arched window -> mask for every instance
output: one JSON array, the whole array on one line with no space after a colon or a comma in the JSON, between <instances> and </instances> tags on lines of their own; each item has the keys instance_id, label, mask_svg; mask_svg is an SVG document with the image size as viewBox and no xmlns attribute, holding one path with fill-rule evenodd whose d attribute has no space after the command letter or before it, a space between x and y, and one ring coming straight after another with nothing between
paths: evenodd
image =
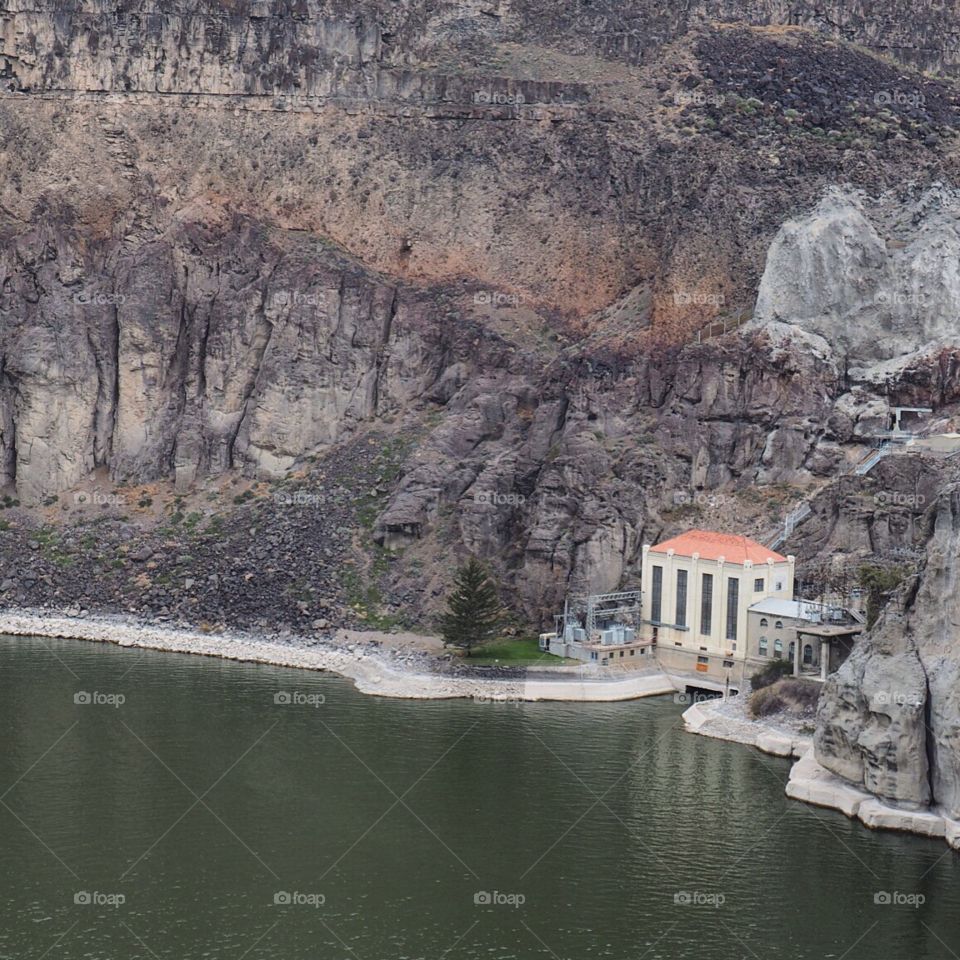
<instances>
[{"instance_id":1,"label":"arched window","mask_svg":"<svg viewBox=\"0 0 960 960\"><path fill-rule=\"evenodd\" d=\"M811 644L805 644L803 648L803 663L806 665L812 665L813 661L813 649Z\"/></svg>"},{"instance_id":2,"label":"arched window","mask_svg":"<svg viewBox=\"0 0 960 960\"><path fill-rule=\"evenodd\" d=\"M781 620L777 620L775 623L775 629L783 629L783 624Z\"/></svg>"},{"instance_id":3,"label":"arched window","mask_svg":"<svg viewBox=\"0 0 960 960\"><path fill-rule=\"evenodd\" d=\"M775 638L774 643L774 652L778 657L782 656L783 648L783 641L779 638Z\"/></svg>"},{"instance_id":4,"label":"arched window","mask_svg":"<svg viewBox=\"0 0 960 960\"><path fill-rule=\"evenodd\" d=\"M759 655L764 656L768 655L768 641L766 636L761 636L759 639Z\"/></svg>"},{"instance_id":5,"label":"arched window","mask_svg":"<svg viewBox=\"0 0 960 960\"><path fill-rule=\"evenodd\" d=\"M768 620L765 618L761 618L760 623L760 627L767 627L768 625Z\"/></svg>"},{"instance_id":6,"label":"arched window","mask_svg":"<svg viewBox=\"0 0 960 960\"><path fill-rule=\"evenodd\" d=\"M795 656L795 642L791 641L789 645L789 649L788 658L792 663Z\"/></svg>"}]
</instances>

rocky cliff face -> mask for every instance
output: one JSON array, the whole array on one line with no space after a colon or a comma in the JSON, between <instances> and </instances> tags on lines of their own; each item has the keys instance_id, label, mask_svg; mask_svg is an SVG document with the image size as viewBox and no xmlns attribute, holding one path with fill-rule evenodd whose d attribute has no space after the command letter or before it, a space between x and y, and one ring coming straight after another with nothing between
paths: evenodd
<instances>
[{"instance_id":1,"label":"rocky cliff face","mask_svg":"<svg viewBox=\"0 0 960 960\"><path fill-rule=\"evenodd\" d=\"M632 359L658 340L687 341L712 318L733 327L750 308L769 241L793 204L811 205L840 177L874 190L906 176L951 177L956 93L951 84L900 71L857 50L835 47L808 33L696 28L693 10L671 29L689 33L678 74L674 58L628 67L620 54L595 50L571 66L564 42L525 60L505 41L532 13L467 4L366 6L239 5L224 12L171 4L133 6L117 16L103 4L31 6L8 2L1 22L10 91L0 102L4 150L0 186L0 350L0 470L22 500L35 503L69 489L94 468L106 467L115 481L194 480L234 468L273 478L356 427L410 403L448 402L470 378L512 378L557 355L564 370L587 371L596 356L610 377L638 377L657 410L658 375ZM717 419L711 454L684 451L695 484L738 477L757 441L742 446L743 427ZM800 427L790 406L762 448L762 478L792 478L820 407ZM949 255L923 242L887 269L900 279L941 272L943 309L952 303ZM817 268L782 236L769 262L773 276L793 258L805 266L789 282L804 295ZM798 309L764 281L761 318L820 316L816 303ZM528 384L569 407L580 374L576 372ZM877 106L875 93L910 80L924 100ZM898 302L864 322L890 323L893 343L913 314ZM625 36L642 27L653 10L641 5L615 22ZM477 331L500 346L472 357L464 349ZM671 426L670 431L699 436L704 423ZM624 550L632 539L613 530L604 536ZM725 466L715 452L726 444L736 451ZM857 240L869 254L878 241L867 232ZM832 262L837 298L849 293Z\"/></svg>"},{"instance_id":2,"label":"rocky cliff face","mask_svg":"<svg viewBox=\"0 0 960 960\"><path fill-rule=\"evenodd\" d=\"M124 250L90 250L86 239L43 223L23 233L1 256L7 309L2 395L6 417L1 449L7 482L15 482L20 496L32 502L76 484L98 466L108 463L116 480L172 476L185 488L199 476L245 466L262 476L281 476L304 451L329 447L350 424L370 419L421 393L434 377L439 342L432 310L416 297L358 267L343 255L285 237L273 237L255 225L238 219L217 224L184 223ZM434 352L423 349L425 335Z\"/></svg>"},{"instance_id":3,"label":"rocky cliff face","mask_svg":"<svg viewBox=\"0 0 960 960\"><path fill-rule=\"evenodd\" d=\"M756 473L758 461L767 461L770 480L794 476L803 471L829 407L829 385L837 373L829 364L797 351L784 351L761 337L758 341L692 348L677 356L665 352L630 367L629 375L613 376L610 369L580 372L571 391L571 371L557 362L551 377L488 377L466 384L446 404L446 422L422 443L376 527L380 541L408 543L435 525L443 510L455 505L459 538L472 552L491 557L503 551L515 590L535 608L547 612L567 588L611 590L624 580L638 577L642 542L658 539L666 523L661 514L695 498L697 490L718 488Z\"/></svg>"},{"instance_id":4,"label":"rocky cliff face","mask_svg":"<svg viewBox=\"0 0 960 960\"><path fill-rule=\"evenodd\" d=\"M811 213L786 223L773 242L759 289L753 325L785 321L824 338L860 374L883 361L896 360L899 364L911 353L956 342L960 305L960 192L939 186L916 199L888 197L873 201L838 189L831 190Z\"/></svg>"},{"instance_id":5,"label":"rocky cliff face","mask_svg":"<svg viewBox=\"0 0 960 960\"><path fill-rule=\"evenodd\" d=\"M117 7L102 1L3 0L2 55L8 84L23 89L161 91L211 95L277 93L322 96L379 92L420 97L418 77L401 73L406 68L442 64L456 51L458 75L465 57L481 61L497 43L548 45L573 54L637 63L654 58L660 48L704 24L718 23L805 27L831 38L858 44L922 69L955 72L960 64L956 4L919 3L906 10L895 0L881 2L784 3L780 0L694 0L670 5L644 0L534 4L528 0L448 0L439 4L413 0L399 4L344 3L339 0L246 0L234 3L133 2ZM383 69L401 72L385 77Z\"/></svg>"},{"instance_id":6,"label":"rocky cliff face","mask_svg":"<svg viewBox=\"0 0 960 960\"><path fill-rule=\"evenodd\" d=\"M355 515L337 498L334 526L306 523L303 529L391 554L382 580L401 606L435 605L449 567L469 549L491 561L525 618L546 618L567 588L607 589L636 577L641 544L693 521L768 534L805 486L825 482L862 453L894 403L932 399L946 419L957 401L956 359L948 344L955 283L943 245L956 242L948 187L925 194L929 184L957 182L957 86L869 53L869 47L903 52L904 61L952 69L955 57L941 7L921 6L912 14L760 3L534 5L521 2L143 4L4 2L0 11L0 465L7 495L34 509L11 542L37 520L62 522L75 492L93 476L129 492L117 540L150 559L100 572L106 604L139 604L216 617L258 606L292 623L315 614L298 587L264 586L252 567L216 569L216 584L181 593L178 539L142 506L167 485L201 512L223 484L302 478L316 487L368 460L349 453L401 427L414 440L396 475L373 484ZM262 537L291 557L306 551L304 536L281 513L239 504L230 549L263 562ZM93 602L81 583L60 585L40 539L29 584L11 563L5 597ZM914 528L870 511L833 525L825 506L822 524L861 546L907 543ZM934 297L936 309L919 316L897 298L917 288ZM339 558L311 551L311 577ZM760 282L758 324L733 333L750 315ZM909 224L884 213L902 200Z\"/></svg>"},{"instance_id":7,"label":"rocky cliff face","mask_svg":"<svg viewBox=\"0 0 960 960\"><path fill-rule=\"evenodd\" d=\"M956 560L960 546L960 489L955 482L944 488L931 517L933 528L927 549L927 559L919 578L907 584L867 638L860 642L848 661L828 680L819 707L815 745L817 760L830 770L890 802L917 810L933 803L952 819L960 817L960 712L958 644L957 575Z\"/></svg>"}]
</instances>

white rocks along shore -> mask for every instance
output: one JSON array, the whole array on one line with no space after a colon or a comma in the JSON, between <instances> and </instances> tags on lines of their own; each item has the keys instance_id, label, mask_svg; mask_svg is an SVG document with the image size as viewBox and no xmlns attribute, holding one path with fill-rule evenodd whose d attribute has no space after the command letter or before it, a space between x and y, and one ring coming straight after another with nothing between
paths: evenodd
<instances>
[{"instance_id":1,"label":"white rocks along shore","mask_svg":"<svg viewBox=\"0 0 960 960\"><path fill-rule=\"evenodd\" d=\"M944 839L953 849L960 849L960 822L944 815L938 809L910 810L887 804L875 796L850 784L828 771L817 762L812 747L793 766L786 789L786 796L816 805L837 810L873 829L893 830Z\"/></svg>"},{"instance_id":2,"label":"white rocks along shore","mask_svg":"<svg viewBox=\"0 0 960 960\"><path fill-rule=\"evenodd\" d=\"M801 757L812 745L811 737L791 728L787 724L751 719L746 714L746 696L725 700L713 699L695 703L683 713L684 726L689 732L755 747L764 752L783 757Z\"/></svg>"},{"instance_id":3,"label":"white rocks along shore","mask_svg":"<svg viewBox=\"0 0 960 960\"><path fill-rule=\"evenodd\" d=\"M352 642L342 645L294 635L273 639L239 631L210 633L146 623L123 617L74 616L30 610L8 610L0 613L0 634L49 637L113 643L122 646L219 657L241 661L332 672L352 680L359 691L379 696L416 699L472 698L489 701L535 701L539 700L608 702L673 693L677 688L667 675L657 672L619 675L616 679L594 679L558 672L557 679L510 680L447 675L420 671L415 664L396 657L396 645L385 652L369 644ZM357 641L362 634L351 634L349 641Z\"/></svg>"}]
</instances>

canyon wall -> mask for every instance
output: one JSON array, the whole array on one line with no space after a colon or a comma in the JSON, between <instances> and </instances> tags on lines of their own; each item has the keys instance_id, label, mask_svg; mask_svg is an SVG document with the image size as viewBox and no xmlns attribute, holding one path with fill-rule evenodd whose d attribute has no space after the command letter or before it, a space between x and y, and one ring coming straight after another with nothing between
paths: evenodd
<instances>
[{"instance_id":1,"label":"canyon wall","mask_svg":"<svg viewBox=\"0 0 960 960\"><path fill-rule=\"evenodd\" d=\"M922 395L935 380L943 403L955 402L951 374L924 354L908 370L851 371L850 355L862 349L871 362L950 337L942 315L955 300L955 279L926 240L933 209L950 237L949 188L937 204L923 186L955 179L955 86L828 40L816 30L717 26L738 11L681 7L658 34L653 4L594 10L574 27L575 8L548 8L538 21L523 4L195 5L7 4L0 20L8 90L0 99L0 357L0 471L9 491L27 504L44 504L103 469L117 484L172 480L181 493L229 471L274 481L373 426L404 415L427 425L372 526L376 541L394 548L425 542L487 556L524 610L545 617L567 587L607 589L636 576L640 545L688 517L673 510L701 490L745 491L823 481L858 453L891 404ZM915 315L898 300L911 283L938 290L921 336L905 336ZM918 212L923 229L877 220L861 191ZM736 520L762 538L790 504L782 502ZM649 56L603 45L610 30L653 42ZM745 12L748 22L799 20L785 9ZM711 339L750 318L759 284L759 310L742 335ZM915 90L916 101L879 102L877 92ZM836 243L817 245L823 219L835 223ZM866 254L890 241L887 267ZM814 288L830 291L827 304L808 302Z\"/></svg>"},{"instance_id":2,"label":"canyon wall","mask_svg":"<svg viewBox=\"0 0 960 960\"><path fill-rule=\"evenodd\" d=\"M870 368L888 360L902 364L906 355L942 344L955 344L960 330L960 192L940 186L911 201L898 198L874 201L834 188L811 212L784 225L772 244L758 293L753 326L783 321L817 335L850 360L849 365L866 377Z\"/></svg>"},{"instance_id":3,"label":"canyon wall","mask_svg":"<svg viewBox=\"0 0 960 960\"><path fill-rule=\"evenodd\" d=\"M882 2L787 3L782 0L692 0L670 5L644 0L533 4L527 0L450 0L438 3L408 0L401 4L322 2L315 0L250 0L234 3L127 2L120 7L97 0L78 2L5 0L0 7L0 57L8 87L33 90L101 90L253 95L281 93L316 96L398 93L407 96L418 86L415 75L380 76L383 69L452 65L451 51L482 61L492 44L511 43L551 46L568 53L631 63L648 61L662 47L704 24L741 22L754 26L799 26L888 55L917 68L954 73L960 65L960 33L957 4Z\"/></svg>"}]
</instances>

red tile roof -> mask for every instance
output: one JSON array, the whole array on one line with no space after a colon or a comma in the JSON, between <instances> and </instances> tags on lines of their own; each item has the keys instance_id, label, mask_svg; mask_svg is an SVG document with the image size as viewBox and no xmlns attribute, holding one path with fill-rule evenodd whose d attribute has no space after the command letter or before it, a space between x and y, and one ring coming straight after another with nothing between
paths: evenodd
<instances>
[{"instance_id":1,"label":"red tile roof","mask_svg":"<svg viewBox=\"0 0 960 960\"><path fill-rule=\"evenodd\" d=\"M756 564L765 563L769 558L775 562L785 562L787 558L780 554L747 537L704 530L694 529L651 547L651 552L664 553L671 549L678 555L689 557L696 553L703 559L716 560L723 556L728 563L743 564L747 559Z\"/></svg>"}]
</instances>

